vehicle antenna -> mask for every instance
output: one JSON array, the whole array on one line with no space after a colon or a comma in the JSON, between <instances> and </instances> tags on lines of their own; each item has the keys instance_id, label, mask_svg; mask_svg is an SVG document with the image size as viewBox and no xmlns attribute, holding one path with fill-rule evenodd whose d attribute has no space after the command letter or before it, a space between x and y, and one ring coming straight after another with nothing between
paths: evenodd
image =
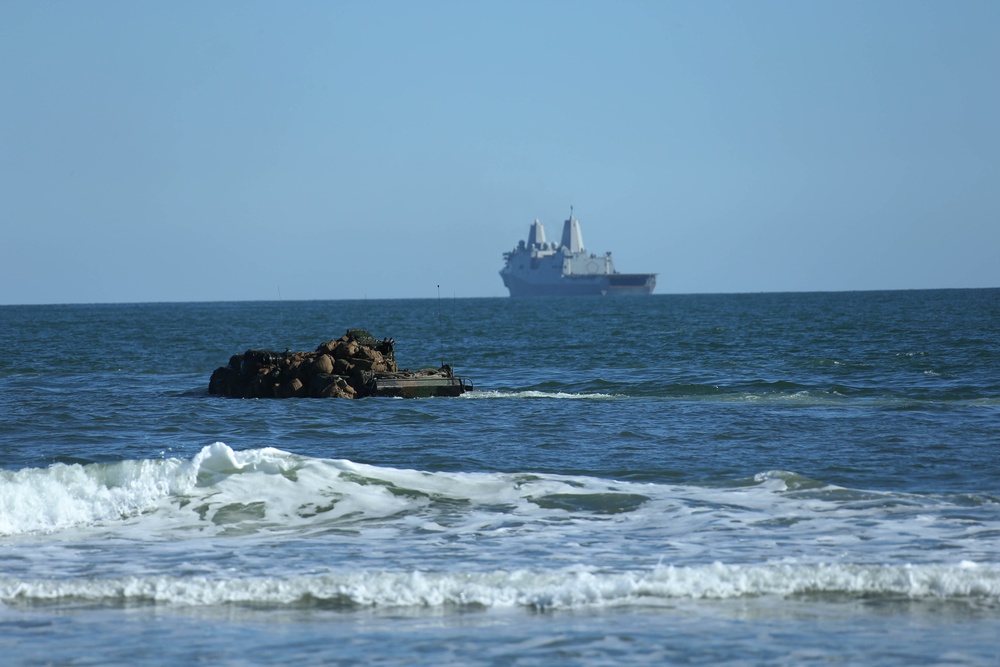
<instances>
[{"instance_id":1,"label":"vehicle antenna","mask_svg":"<svg viewBox=\"0 0 1000 667\"><path fill-rule=\"evenodd\" d=\"M282 335L284 332L283 302L282 300L280 289L280 285L277 285L277 289L279 304L279 335Z\"/></svg>"},{"instance_id":2,"label":"vehicle antenna","mask_svg":"<svg viewBox=\"0 0 1000 667\"><path fill-rule=\"evenodd\" d=\"M441 317L441 307L440 284L438 284L437 289L438 305L437 303L438 317L438 324L439 332L438 336L439 340L439 351L441 358L441 367L444 367L444 354L443 333Z\"/></svg>"}]
</instances>

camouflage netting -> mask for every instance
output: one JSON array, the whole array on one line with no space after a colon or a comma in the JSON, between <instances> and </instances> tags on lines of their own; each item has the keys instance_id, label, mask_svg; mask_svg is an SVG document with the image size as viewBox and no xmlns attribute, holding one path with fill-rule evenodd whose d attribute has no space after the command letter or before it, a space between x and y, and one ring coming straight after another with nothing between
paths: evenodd
<instances>
[{"instance_id":1,"label":"camouflage netting","mask_svg":"<svg viewBox=\"0 0 1000 667\"><path fill-rule=\"evenodd\" d=\"M249 350L231 357L227 366L218 368L213 372L209 384L209 393L230 397L251 398L329 397L360 398L369 395L372 389L372 373L398 372L394 356L392 339L378 341L368 332L362 329L349 329L343 337L320 344L314 352L277 352L262 350Z\"/></svg>"}]
</instances>

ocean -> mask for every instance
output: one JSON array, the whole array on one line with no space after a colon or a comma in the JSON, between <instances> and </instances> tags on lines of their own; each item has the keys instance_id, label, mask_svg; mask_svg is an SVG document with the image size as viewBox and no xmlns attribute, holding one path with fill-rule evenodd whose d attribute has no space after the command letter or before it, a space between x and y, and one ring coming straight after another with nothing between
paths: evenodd
<instances>
[{"instance_id":1,"label":"ocean","mask_svg":"<svg viewBox=\"0 0 1000 667\"><path fill-rule=\"evenodd\" d=\"M507 298L0 306L0 654L5 665L226 665L281 664L586 665L1000 665L1000 289L874 292L711 295L516 300ZM207 393L211 371L247 349L311 350L357 326L394 341L398 364L412 369L448 363L476 389L456 399L227 399Z\"/></svg>"}]
</instances>

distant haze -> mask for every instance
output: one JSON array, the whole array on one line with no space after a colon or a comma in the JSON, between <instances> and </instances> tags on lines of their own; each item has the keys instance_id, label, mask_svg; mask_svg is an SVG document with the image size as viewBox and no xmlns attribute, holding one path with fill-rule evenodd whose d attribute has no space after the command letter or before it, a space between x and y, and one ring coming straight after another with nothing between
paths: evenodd
<instances>
[{"instance_id":1,"label":"distant haze","mask_svg":"<svg viewBox=\"0 0 1000 667\"><path fill-rule=\"evenodd\" d=\"M549 0L545 2L95 2L5 2L0 9L0 304L506 296L501 279L502 253L514 247L537 217L556 240L572 205L589 251L611 251L620 272L659 272L656 293L846 290L1000 286L1000 3L990 1L698 2Z\"/></svg>"}]
</instances>

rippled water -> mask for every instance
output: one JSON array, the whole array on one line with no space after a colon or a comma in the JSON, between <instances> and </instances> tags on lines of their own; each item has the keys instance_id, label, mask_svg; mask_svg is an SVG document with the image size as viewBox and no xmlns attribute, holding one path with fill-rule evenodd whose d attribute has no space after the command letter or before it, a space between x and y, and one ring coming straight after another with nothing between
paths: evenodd
<instances>
[{"instance_id":1,"label":"rippled water","mask_svg":"<svg viewBox=\"0 0 1000 667\"><path fill-rule=\"evenodd\" d=\"M641 299L461 300L39 306L0 307L0 512L0 647L17 662L338 663L644 664L668 661L720 664L782 663L997 664L1000 584L1000 289L917 292L668 296ZM397 361L410 369L449 363L477 389L458 399L234 400L207 395L210 372L247 348L309 350L357 325L396 341Z\"/></svg>"}]
</instances>

